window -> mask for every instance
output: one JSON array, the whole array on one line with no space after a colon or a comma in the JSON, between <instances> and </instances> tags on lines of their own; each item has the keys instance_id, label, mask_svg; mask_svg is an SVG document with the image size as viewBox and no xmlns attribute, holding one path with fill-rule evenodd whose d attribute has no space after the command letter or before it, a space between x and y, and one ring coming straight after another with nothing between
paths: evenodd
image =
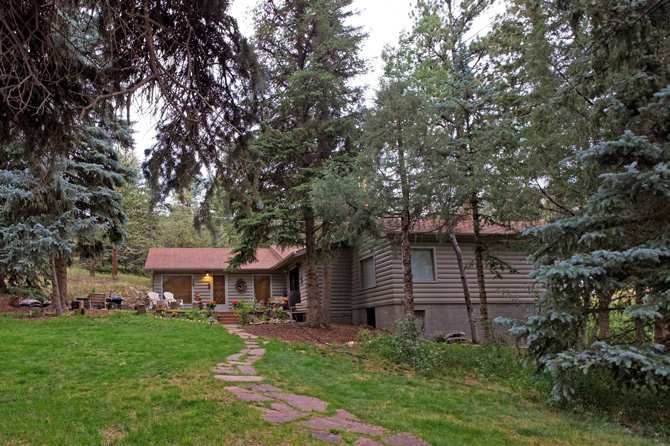
<instances>
[{"instance_id":1,"label":"window","mask_svg":"<svg viewBox=\"0 0 670 446\"><path fill-rule=\"evenodd\" d=\"M361 289L371 288L376 286L375 266L374 257L370 256L360 261L361 287Z\"/></svg>"},{"instance_id":2,"label":"window","mask_svg":"<svg viewBox=\"0 0 670 446\"><path fill-rule=\"evenodd\" d=\"M411 262L413 279L418 282L423 281L436 281L435 270L434 251L431 247L427 249L411 249Z\"/></svg>"}]
</instances>

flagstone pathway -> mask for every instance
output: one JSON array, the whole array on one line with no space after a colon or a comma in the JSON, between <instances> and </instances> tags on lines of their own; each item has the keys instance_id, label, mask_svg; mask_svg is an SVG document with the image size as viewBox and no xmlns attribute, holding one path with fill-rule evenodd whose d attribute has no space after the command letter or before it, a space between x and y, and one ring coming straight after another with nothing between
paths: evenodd
<instances>
[{"instance_id":1,"label":"flagstone pathway","mask_svg":"<svg viewBox=\"0 0 670 446\"><path fill-rule=\"evenodd\" d=\"M409 433L391 435L382 427L360 422L355 415L337 408L335 415L327 416L323 415L329 404L317 398L287 393L269 384L258 384L266 378L257 375L253 364L265 354L265 350L256 336L245 332L235 326L226 326L228 331L243 338L247 347L236 354L229 356L225 362L219 363L213 369L215 379L237 384L225 387L241 400L252 404L263 413L262 417L269 422L278 423L298 422L305 429L298 431L333 444L343 444L343 439L338 432L347 432L358 436L355 446L383 446L387 445L410 446L430 446L428 443Z\"/></svg>"}]
</instances>

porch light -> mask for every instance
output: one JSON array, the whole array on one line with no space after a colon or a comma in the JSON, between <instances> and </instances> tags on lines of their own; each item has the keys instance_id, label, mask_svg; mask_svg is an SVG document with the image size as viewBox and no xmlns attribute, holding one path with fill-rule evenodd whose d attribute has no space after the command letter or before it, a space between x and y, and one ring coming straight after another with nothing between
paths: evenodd
<instances>
[{"instance_id":1,"label":"porch light","mask_svg":"<svg viewBox=\"0 0 670 446\"><path fill-rule=\"evenodd\" d=\"M210 272L208 271L205 272L205 277L208 278L210 277Z\"/></svg>"}]
</instances>

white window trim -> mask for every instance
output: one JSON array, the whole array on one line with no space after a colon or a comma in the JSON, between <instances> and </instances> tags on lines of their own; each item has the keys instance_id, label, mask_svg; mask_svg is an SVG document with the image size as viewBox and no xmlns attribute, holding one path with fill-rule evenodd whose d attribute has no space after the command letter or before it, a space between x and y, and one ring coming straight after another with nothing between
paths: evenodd
<instances>
[{"instance_id":1,"label":"white window trim","mask_svg":"<svg viewBox=\"0 0 670 446\"><path fill-rule=\"evenodd\" d=\"M376 272L376 257L374 252L370 254L359 258L358 262L359 276L359 286L360 290L367 290L372 289L377 287ZM372 258L373 266L374 281L374 285L366 287L363 287L363 270L361 266L362 262L371 258Z\"/></svg>"},{"instance_id":2,"label":"white window trim","mask_svg":"<svg viewBox=\"0 0 670 446\"><path fill-rule=\"evenodd\" d=\"M412 274L413 278L413 283L438 283L437 261L436 250L435 246L410 246L410 255L412 250L432 250L433 270L434 280L418 280L414 278L414 274Z\"/></svg>"},{"instance_id":3,"label":"white window trim","mask_svg":"<svg viewBox=\"0 0 670 446\"><path fill-rule=\"evenodd\" d=\"M273 297L273 274L269 273L267 274L252 274L252 294L251 296L253 297L254 301L256 301L255 290L255 277L258 276L269 276L270 278L270 299L274 298Z\"/></svg>"}]
</instances>

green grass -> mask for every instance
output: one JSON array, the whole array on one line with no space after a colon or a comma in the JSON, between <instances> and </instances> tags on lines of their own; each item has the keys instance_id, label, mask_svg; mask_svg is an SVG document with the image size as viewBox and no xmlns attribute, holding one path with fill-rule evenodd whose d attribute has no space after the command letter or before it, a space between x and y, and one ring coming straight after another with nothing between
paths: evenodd
<instances>
[{"instance_id":1,"label":"green grass","mask_svg":"<svg viewBox=\"0 0 670 446\"><path fill-rule=\"evenodd\" d=\"M363 361L306 345L272 341L264 358L257 363L257 370L264 376L275 379L294 391L323 399L355 414L362 420L388 428L395 432L410 431L434 445L568 445L619 444L624 445L663 444L653 439L634 435L619 426L595 420L590 421L564 412L555 412L512 391L508 387L459 375L444 379L429 379L389 373L379 370L370 370L371 365Z\"/></svg>"},{"instance_id":2,"label":"green grass","mask_svg":"<svg viewBox=\"0 0 670 446\"><path fill-rule=\"evenodd\" d=\"M120 314L93 318L86 316L27 322L0 315L0 445L173 445L320 444L286 426L275 426L261 419L260 412L239 401L224 389L225 383L211 378L211 367L244 346L238 338L228 334L223 327L171 320L160 320L150 315L136 316Z\"/></svg>"},{"instance_id":3,"label":"green grass","mask_svg":"<svg viewBox=\"0 0 670 446\"><path fill-rule=\"evenodd\" d=\"M109 294L110 293L119 293L125 297L132 296L136 296L141 292L144 294L151 289L151 279L148 275L144 276L139 276L127 274L118 274L117 278L113 279L110 273L108 274L97 272L95 277L90 277L89 270L74 266L68 269L68 297L73 298L79 296L86 296L93 292Z\"/></svg>"},{"instance_id":4,"label":"green grass","mask_svg":"<svg viewBox=\"0 0 670 446\"><path fill-rule=\"evenodd\" d=\"M42 321L17 320L0 314L0 445L280 445L326 444L301 433L298 424L274 425L262 420L259 411L240 401L225 390L226 383L211 378L211 367L243 347L242 341L218 326L113 312L105 317L76 316ZM511 391L507 386L460 375L447 379L428 379L384 372L363 361L310 346L272 341L268 345L268 352L255 367L274 384L289 391L319 397L330 403L329 412L339 407L358 415L361 420L386 427L392 433L411 431L434 445L656 444L653 439L636 436L619 427L550 410ZM345 444L352 444L355 437L344 434Z\"/></svg>"}]
</instances>

